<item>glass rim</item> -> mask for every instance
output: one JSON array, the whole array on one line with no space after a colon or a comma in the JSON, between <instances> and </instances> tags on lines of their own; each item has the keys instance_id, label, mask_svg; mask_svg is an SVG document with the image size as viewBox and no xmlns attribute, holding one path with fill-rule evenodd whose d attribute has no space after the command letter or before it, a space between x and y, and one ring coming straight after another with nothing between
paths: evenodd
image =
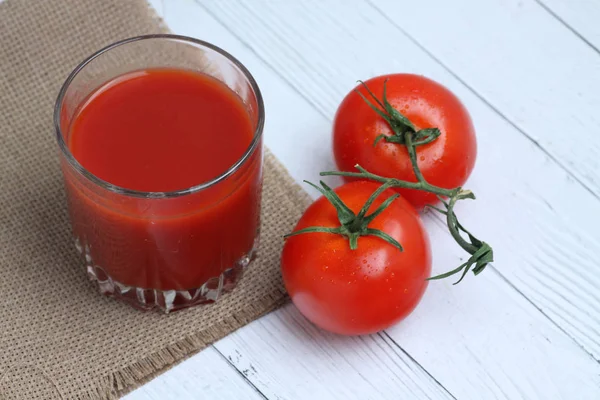
<instances>
[{"instance_id":1,"label":"glass rim","mask_svg":"<svg viewBox=\"0 0 600 400\"><path fill-rule=\"evenodd\" d=\"M222 181L237 171L254 152L263 134L265 115L264 104L261 92L255 79L246 67L237 59L229 53L217 46L205 41L187 36L171 34L151 34L137 36L117 41L102 48L83 60L69 75L63 84L58 95L55 105L53 119L59 148L69 164L73 168L85 178L104 189L117 194L131 197L146 198L172 198L196 193L212 186ZM218 53L234 64L242 73L249 83L256 98L258 117L253 138L242 156L225 171L215 178L187 188L173 191L162 192L133 190L115 185L98 177L82 166L71 152L63 136L60 124L60 117L63 106L63 100L70 85L77 75L91 62L103 54L117 47L131 43L151 39L166 39L180 41L202 46Z\"/></svg>"}]
</instances>

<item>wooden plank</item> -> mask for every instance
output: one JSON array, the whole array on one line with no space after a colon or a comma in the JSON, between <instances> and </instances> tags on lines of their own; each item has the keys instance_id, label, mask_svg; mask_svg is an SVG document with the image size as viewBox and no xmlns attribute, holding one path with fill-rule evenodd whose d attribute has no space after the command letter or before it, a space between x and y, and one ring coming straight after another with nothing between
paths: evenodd
<instances>
[{"instance_id":1,"label":"wooden plank","mask_svg":"<svg viewBox=\"0 0 600 400\"><path fill-rule=\"evenodd\" d=\"M580 38L599 54L600 52L600 24L597 23L600 19L600 2L593 0L536 0L538 3L562 23L564 24L566 28L572 31L574 35Z\"/></svg>"},{"instance_id":2,"label":"wooden plank","mask_svg":"<svg viewBox=\"0 0 600 400\"><path fill-rule=\"evenodd\" d=\"M242 399L257 400L266 398L253 388L239 372L234 369L226 359L213 348L208 348L171 369L167 373L160 375L149 383L124 396L122 400L153 400L176 399L201 399L237 400Z\"/></svg>"},{"instance_id":3,"label":"wooden plank","mask_svg":"<svg viewBox=\"0 0 600 400\"><path fill-rule=\"evenodd\" d=\"M318 330L300 316L293 307L287 307L260 319L215 344L216 349L226 355L228 361L268 399L304 399L310 396L317 398L360 399L393 399L417 395L421 398L445 399L453 398L414 361L395 346L391 346L388 339L377 336L359 339L344 339ZM293 174L299 177L309 172L316 175L329 155L327 145L324 150L316 143L317 133L329 126L329 122L317 112L268 68L223 27L192 2L166 3L166 22L176 33L195 36L221 46L236 55L252 72L259 83L268 107L265 135L267 143L280 159L290 161L289 166ZM203 392L207 379L213 379L214 374L198 380L196 387L190 377L199 376L205 372L193 372L202 364L186 362L144 386L141 396L148 393L158 398L182 378L188 386L180 392L183 398L189 398ZM228 395L227 387L218 387L215 398ZM290 123L290 109L298 118L298 122ZM189 359L203 358L209 349ZM306 129L314 129L313 134L307 138ZM219 362L217 374L224 373Z\"/></svg>"},{"instance_id":4,"label":"wooden plank","mask_svg":"<svg viewBox=\"0 0 600 400\"><path fill-rule=\"evenodd\" d=\"M594 284L599 280L593 262L585 257L598 250L595 232L597 228L580 209L575 209L563 193L570 192L587 207L600 212L597 199L584 189L524 136L371 8L363 3L355 2L351 8L340 1L316 2L263 2L251 8L241 1L201 2L203 6L235 33L242 44L230 48L237 53L247 48L267 63L323 115L331 116L340 100L357 79L392 70L421 72L446 84L460 96L472 112L480 134L481 158L469 186L479 193L482 201L471 204L465 221L484 237L496 245L502 275L490 273L460 288L446 289L447 284L433 285L427 297L433 299L412 318L423 322L418 335L406 334L413 340L403 344L404 348L454 395L470 397L495 387L499 397L555 398L562 393L574 392L589 397L598 395L598 364L561 330L566 330L589 347L597 345L598 320L595 310ZM458 262L459 255L447 236L434 228L436 220L427 219L437 245L436 269L440 271ZM557 259L546 257L547 252L564 253L563 246L584 256L576 261L586 267L564 280L564 254ZM464 321L461 330L450 334L425 315L436 310L449 318ZM469 352L470 331L486 334L481 346L496 345L503 357L493 352ZM577 372L565 380L563 371L538 366L564 359L574 363ZM454 342L461 351L446 356L447 350L431 343ZM512 382L510 387L499 389L492 372L506 375L500 382ZM496 314L505 316L502 327L495 324ZM473 382L467 377L474 371L481 371ZM514 289L512 284L525 293L536 306ZM307 129L303 139L307 141L315 133ZM537 306L550 315L554 323L539 312ZM527 348L513 346L518 337ZM328 134L328 129L317 132L317 139ZM533 356L531 360L521 360L528 352ZM424 342L421 337L425 332L431 340ZM390 332L394 337L399 334L393 328ZM295 160L283 160L292 166ZM506 163L507 157L518 162ZM394 38L391 43L381 38ZM579 335L577 328L588 335ZM297 104L288 103L294 110ZM319 26L319 33L311 34Z\"/></svg>"}]
</instances>

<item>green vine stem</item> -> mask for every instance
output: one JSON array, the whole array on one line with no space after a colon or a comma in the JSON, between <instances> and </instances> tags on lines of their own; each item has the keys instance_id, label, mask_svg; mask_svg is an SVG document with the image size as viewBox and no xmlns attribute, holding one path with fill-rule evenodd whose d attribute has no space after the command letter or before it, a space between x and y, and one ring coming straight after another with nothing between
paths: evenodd
<instances>
[{"instance_id":1,"label":"green vine stem","mask_svg":"<svg viewBox=\"0 0 600 400\"><path fill-rule=\"evenodd\" d=\"M326 171L321 173L321 176L344 176L375 181L382 183L382 190L393 187L420 190L437 195L445 209L432 206L426 206L444 215L450 233L459 246L472 256L457 268L440 275L429 278L429 280L442 279L460 273L460 279L454 284L460 283L470 270L476 275L482 272L489 263L493 261L493 251L490 245L478 239L461 225L454 211L455 204L459 201L465 199L475 199L475 195L469 190L465 190L460 187L449 189L438 187L431 184L425 179L417 163L417 147L431 142L437 139L441 133L438 128L429 128L417 130L410 120L403 115L390 104L387 98L387 81L384 82L383 93L381 100L375 96L364 82L359 81L365 88L375 104L360 92L356 91L370 107L388 123L392 130L392 135L379 135L374 142L374 146L381 140L406 146L417 182L412 182L380 176L367 171L359 165L354 166L359 172ZM335 229L343 229L344 222L341 227ZM365 224L362 229L368 229ZM370 199L369 206L374 198Z\"/></svg>"}]
</instances>

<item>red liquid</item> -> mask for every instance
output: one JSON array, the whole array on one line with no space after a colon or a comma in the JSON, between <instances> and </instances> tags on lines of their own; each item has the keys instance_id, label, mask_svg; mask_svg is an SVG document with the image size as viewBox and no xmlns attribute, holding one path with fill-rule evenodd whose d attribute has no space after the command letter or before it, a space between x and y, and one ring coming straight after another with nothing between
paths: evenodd
<instances>
[{"instance_id":1,"label":"red liquid","mask_svg":"<svg viewBox=\"0 0 600 400\"><path fill-rule=\"evenodd\" d=\"M71 124L68 145L72 153L82 166L100 179L120 187L141 191L162 192L181 190L203 183L221 175L241 158L253 139L256 121L240 98L224 84L208 76L182 70L154 69L127 74L108 83L93 93L81 107ZM211 278L215 278L251 252L259 227L259 219L262 153L260 145L242 166L227 179L196 193L173 198L146 199L115 194L84 180L73 171L64 167L74 234L85 249L89 264L98 267L116 282L127 286L165 290L188 290L199 288Z\"/></svg>"}]
</instances>

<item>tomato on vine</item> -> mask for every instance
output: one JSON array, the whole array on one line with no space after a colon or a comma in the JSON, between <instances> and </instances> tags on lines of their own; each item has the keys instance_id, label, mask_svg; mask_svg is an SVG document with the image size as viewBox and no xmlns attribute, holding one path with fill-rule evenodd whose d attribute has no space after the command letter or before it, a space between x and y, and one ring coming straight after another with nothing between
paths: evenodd
<instances>
[{"instance_id":1,"label":"tomato on vine","mask_svg":"<svg viewBox=\"0 0 600 400\"><path fill-rule=\"evenodd\" d=\"M287 240L282 255L281 268L286 288L293 302L306 317L317 325L332 332L349 335L373 333L384 329L406 317L418 304L426 288L431 269L431 256L428 237L414 207L392 190L373 182L359 181L346 184L333 191L325 185L319 189L324 195L308 208Z\"/></svg>"},{"instance_id":2,"label":"tomato on vine","mask_svg":"<svg viewBox=\"0 0 600 400\"><path fill-rule=\"evenodd\" d=\"M433 185L448 189L464 185L475 164L477 150L475 132L471 119L466 109L455 95L443 86L423 76L408 74L392 74L372 78L360 85L346 96L339 107L334 120L333 133L333 147L336 164L341 171L353 171L356 163L375 174L407 181L416 182L417 180L406 148L397 144L392 120L373 111L372 107L363 99L370 98L372 93L383 93L384 85L386 90L385 97L393 109L418 131L424 128L438 128L440 137L419 146L417 164L425 179ZM399 193L418 209L437 202L436 195L428 192L399 188ZM378 105L385 111L385 105L381 101ZM347 176L345 180L353 180Z\"/></svg>"},{"instance_id":3,"label":"tomato on vine","mask_svg":"<svg viewBox=\"0 0 600 400\"><path fill-rule=\"evenodd\" d=\"M420 300L428 281L460 274L457 284L470 272L477 276L494 260L492 247L476 237L460 223L453 209L458 201L476 198L472 192L461 187L473 168L476 149L474 133L469 116L456 97L440 85L425 78L404 74L389 75L392 95L388 96L388 78L380 77L366 82L347 96L337 112L334 131L334 147L337 161L342 171L321 172L322 176L341 176L350 181L334 191L322 182L320 187L314 186L324 195L309 207L292 233L287 236L282 255L282 272L285 285L293 301L303 314L316 324L330 331L346 334L372 333L387 327L408 315ZM451 271L430 278L430 257L429 242L413 206L429 208L443 215L452 237L471 257ZM438 200L443 207L433 206ZM392 188L401 193L392 194ZM381 89L381 96L374 94Z\"/></svg>"}]
</instances>

